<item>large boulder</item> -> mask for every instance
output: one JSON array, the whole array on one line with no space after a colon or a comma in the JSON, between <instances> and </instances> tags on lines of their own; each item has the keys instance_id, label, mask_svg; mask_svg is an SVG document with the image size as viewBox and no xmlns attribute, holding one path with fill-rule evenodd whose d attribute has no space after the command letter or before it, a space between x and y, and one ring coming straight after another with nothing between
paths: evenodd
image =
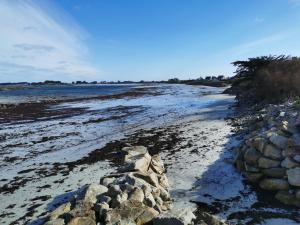
<instances>
[{"instance_id":1,"label":"large boulder","mask_svg":"<svg viewBox=\"0 0 300 225\"><path fill-rule=\"evenodd\" d=\"M289 183L284 179L268 178L264 178L266 179L261 180L259 184L260 187L265 190L288 190L289 188Z\"/></svg>"},{"instance_id":2,"label":"large boulder","mask_svg":"<svg viewBox=\"0 0 300 225\"><path fill-rule=\"evenodd\" d=\"M300 187L300 168L293 168L295 169L291 169L287 170L288 181L291 185Z\"/></svg>"},{"instance_id":3,"label":"large boulder","mask_svg":"<svg viewBox=\"0 0 300 225\"><path fill-rule=\"evenodd\" d=\"M286 176L286 170L285 168L277 167L279 168L275 168L263 169L261 170L263 174L269 177L278 178L282 178Z\"/></svg>"},{"instance_id":4,"label":"large boulder","mask_svg":"<svg viewBox=\"0 0 300 225\"><path fill-rule=\"evenodd\" d=\"M280 165L280 161L270 159L265 157L260 157L262 158L259 158L258 162L258 166L261 168L266 168L264 169L270 168L274 168L279 166Z\"/></svg>"},{"instance_id":5,"label":"large boulder","mask_svg":"<svg viewBox=\"0 0 300 225\"><path fill-rule=\"evenodd\" d=\"M281 149L285 149L287 147L288 139L288 138L282 135L276 134L278 133L272 133L269 138L269 141L279 148Z\"/></svg>"},{"instance_id":6,"label":"large boulder","mask_svg":"<svg viewBox=\"0 0 300 225\"><path fill-rule=\"evenodd\" d=\"M265 156L270 158L273 159L277 160L282 159L282 151L273 145L269 144L268 144L265 146L264 153Z\"/></svg>"}]
</instances>

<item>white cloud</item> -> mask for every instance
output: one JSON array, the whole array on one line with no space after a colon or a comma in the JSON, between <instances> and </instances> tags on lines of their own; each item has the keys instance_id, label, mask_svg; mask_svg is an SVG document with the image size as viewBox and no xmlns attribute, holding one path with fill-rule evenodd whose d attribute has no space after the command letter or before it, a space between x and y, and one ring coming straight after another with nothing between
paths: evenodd
<instances>
[{"instance_id":1,"label":"white cloud","mask_svg":"<svg viewBox=\"0 0 300 225\"><path fill-rule=\"evenodd\" d=\"M95 67L88 62L88 50L83 39L88 35L75 23L68 19L68 16L59 10L47 12L37 5L32 1L10 0L2 0L0 3L0 26L1 30L0 41L0 82L14 81L39 80L51 79L66 80L86 79L91 80L96 78L99 72Z\"/></svg>"}]
</instances>

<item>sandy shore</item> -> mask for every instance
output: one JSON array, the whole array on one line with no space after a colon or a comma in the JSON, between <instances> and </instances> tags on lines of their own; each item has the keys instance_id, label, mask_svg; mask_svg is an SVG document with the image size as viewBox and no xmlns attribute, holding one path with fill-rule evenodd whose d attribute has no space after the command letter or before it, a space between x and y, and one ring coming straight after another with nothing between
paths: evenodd
<instances>
[{"instance_id":1,"label":"sandy shore","mask_svg":"<svg viewBox=\"0 0 300 225\"><path fill-rule=\"evenodd\" d=\"M252 221L258 214L252 215L248 212L261 201L255 191L247 185L240 174L236 172L232 164L233 158L233 148L239 141L240 137L234 134L234 128L226 118L232 115L233 109L234 97L220 94L223 89L216 88L196 87L181 85L170 85L159 88L160 95L136 96L111 100L96 100L80 102L65 103L56 107L77 109L86 108L85 113L56 119L38 121L30 123L8 124L2 127L0 135L8 137L1 141L1 147L7 149L2 153L1 172L1 189L0 218L1 224L40 224L39 220L32 219L44 215L44 211L50 211L58 205L70 199L83 184L94 182L98 182L98 178L117 169L119 164L118 150L128 143L134 145L143 145L148 147L150 154L159 153L163 159L167 169L167 173L171 186L171 193L175 203L175 209L183 205L188 208L209 211L224 220L228 220L234 224ZM281 207L273 208L262 204L257 210L265 213L272 212L275 217L281 219L290 218L293 212ZM265 216L261 221L248 224L267 224L269 217Z\"/></svg>"}]
</instances>

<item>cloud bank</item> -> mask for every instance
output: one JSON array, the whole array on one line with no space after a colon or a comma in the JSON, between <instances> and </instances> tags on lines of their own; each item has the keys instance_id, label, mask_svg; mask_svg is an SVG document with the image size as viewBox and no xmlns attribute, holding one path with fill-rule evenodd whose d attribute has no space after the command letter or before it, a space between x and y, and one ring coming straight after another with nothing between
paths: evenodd
<instances>
[{"instance_id":1,"label":"cloud bank","mask_svg":"<svg viewBox=\"0 0 300 225\"><path fill-rule=\"evenodd\" d=\"M87 34L63 12L54 8L46 11L40 6L35 4L36 2L30 1L12 0L4 0L0 2L0 25L1 29L0 42L0 82L33 81L40 81L48 79L67 81L85 79L90 80L97 79L99 72L96 67L89 63L88 50L85 43Z\"/></svg>"}]
</instances>

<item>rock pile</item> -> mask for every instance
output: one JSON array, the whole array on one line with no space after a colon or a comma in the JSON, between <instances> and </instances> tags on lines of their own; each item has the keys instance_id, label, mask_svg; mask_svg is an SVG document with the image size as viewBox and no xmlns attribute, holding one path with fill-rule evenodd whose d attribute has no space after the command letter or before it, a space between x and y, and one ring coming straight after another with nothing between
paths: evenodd
<instances>
[{"instance_id":1,"label":"rock pile","mask_svg":"<svg viewBox=\"0 0 300 225\"><path fill-rule=\"evenodd\" d=\"M257 120L257 124L260 129L253 131L240 146L237 147L235 164L238 170L242 171L248 181L258 184L260 188L274 193L276 199L285 204L292 205L300 207L300 125L300 117L295 109L290 106L271 106L267 109L262 110L260 115ZM287 111L282 111L284 109Z\"/></svg>"},{"instance_id":2,"label":"rock pile","mask_svg":"<svg viewBox=\"0 0 300 225\"><path fill-rule=\"evenodd\" d=\"M168 190L169 186L163 163L158 155L150 156L146 148L142 146L137 146L133 147L126 147L121 150L124 156L124 166L120 169L120 173L114 174L101 178L100 184L91 184L84 187L79 195L73 200L62 205L55 210L48 216L48 220L44 225L86 225L107 224L111 225L122 224L144 224L150 221L161 213L167 211L171 206L171 198Z\"/></svg>"}]
</instances>

